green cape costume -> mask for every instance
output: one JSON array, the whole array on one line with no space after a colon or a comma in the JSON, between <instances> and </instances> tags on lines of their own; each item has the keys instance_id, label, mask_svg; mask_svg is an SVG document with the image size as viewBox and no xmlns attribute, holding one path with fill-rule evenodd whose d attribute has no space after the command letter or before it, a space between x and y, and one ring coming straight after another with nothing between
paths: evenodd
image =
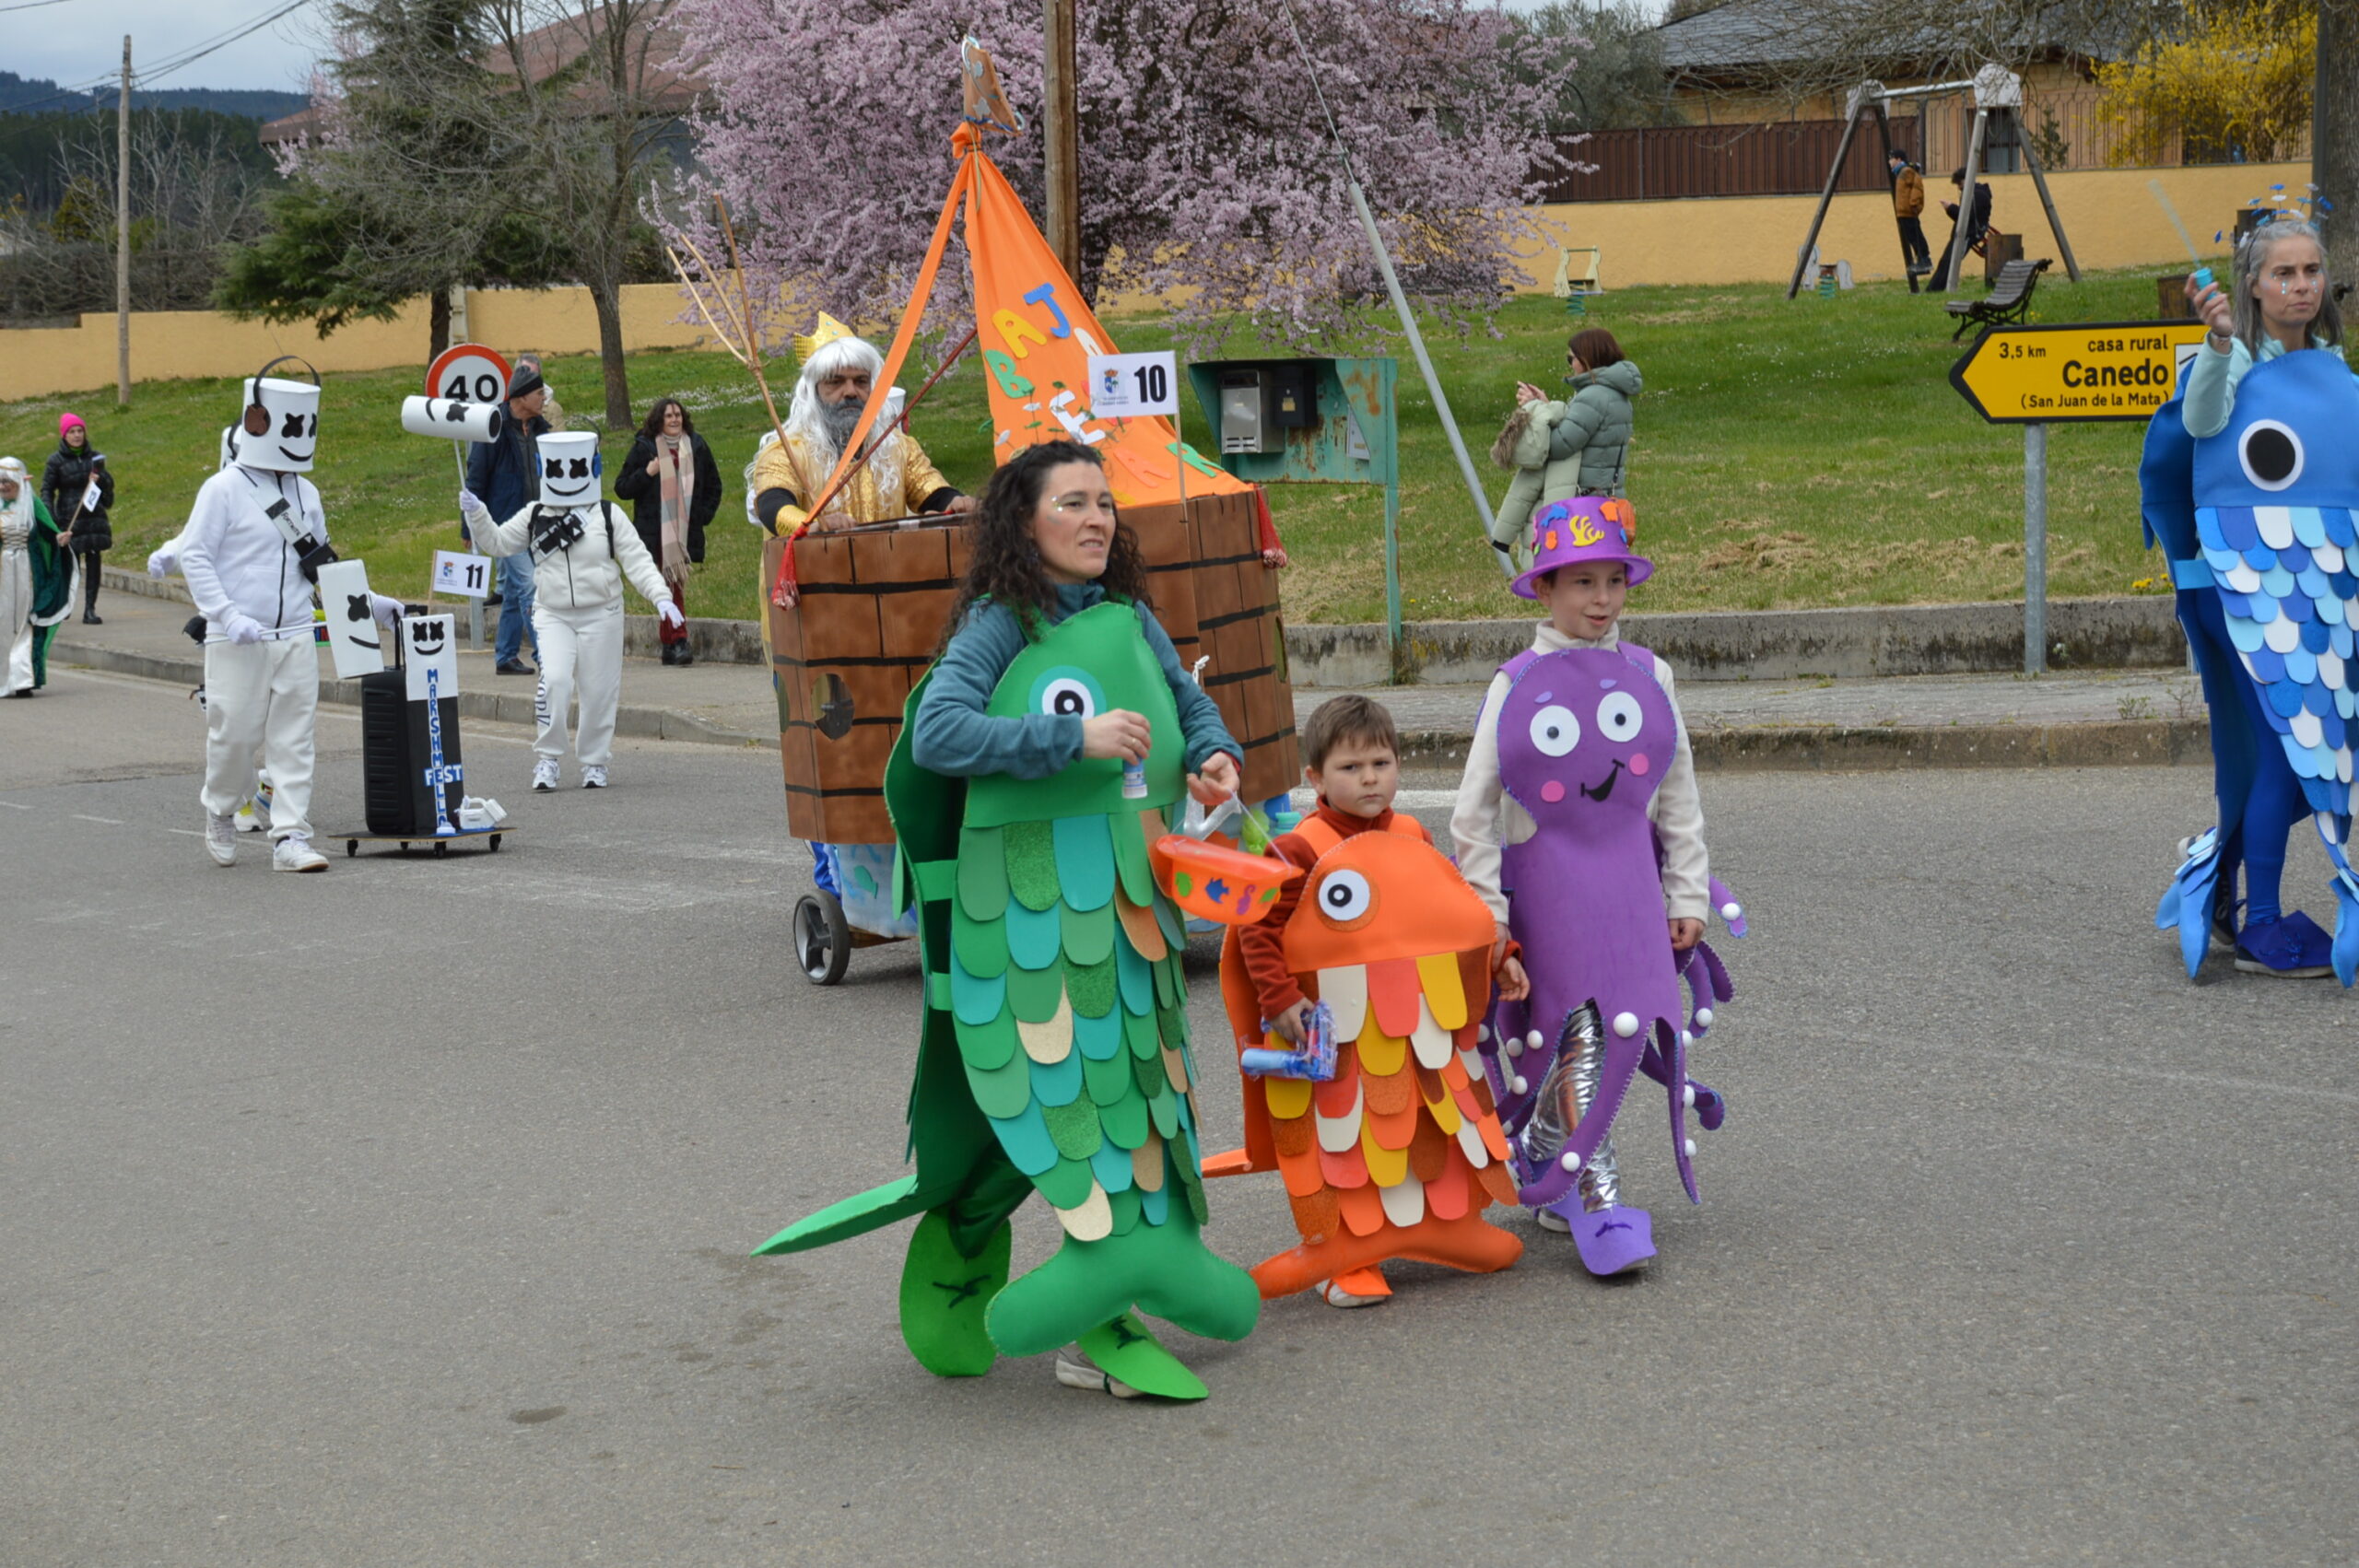
<instances>
[{"instance_id":1,"label":"green cape costume","mask_svg":"<svg viewBox=\"0 0 2359 1568\"><path fill-rule=\"evenodd\" d=\"M1144 798L1124 798L1119 760L1080 759L1045 780L936 776L910 759L910 738L930 676L911 694L884 785L898 843L898 893L918 905L925 992L918 1065L907 1115L914 1174L815 1213L756 1249L758 1256L814 1248L922 1211L904 1269L899 1303L904 1339L921 1363L942 1375L980 1375L999 1353L1030 1355L1077 1340L1104 1371L1151 1394L1200 1398L1204 1387L1147 1335L1133 1308L1209 1338L1241 1339L1254 1327L1260 1298L1250 1276L1205 1248L1198 1232L1205 1216L1187 1035L1180 915L1154 884L1146 847L1184 791L1181 735L1174 699L1129 603L1108 600L1036 633L995 686L985 711L994 717L1132 709L1148 717L1153 733ZM1066 1235L1055 1256L1010 1284L1008 1216L1036 1188L1055 1211Z\"/></svg>"}]
</instances>

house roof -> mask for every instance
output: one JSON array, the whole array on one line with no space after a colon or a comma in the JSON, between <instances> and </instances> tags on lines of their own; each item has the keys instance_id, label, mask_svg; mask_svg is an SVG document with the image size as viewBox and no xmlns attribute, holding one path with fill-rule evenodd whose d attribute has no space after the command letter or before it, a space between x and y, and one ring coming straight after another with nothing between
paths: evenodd
<instances>
[{"instance_id":1,"label":"house roof","mask_svg":"<svg viewBox=\"0 0 2359 1568\"><path fill-rule=\"evenodd\" d=\"M1995 41L1987 36L1993 27L2008 35L2003 52L2024 58L2073 55L2100 60L2121 53L2118 45L2083 36L2060 17L2025 21L2021 12L2005 16L1989 9L1978 17L1975 0L1943 14L1938 25L1929 19L1935 13L1894 6L1875 0L1731 0L1712 9L1659 26L1651 31L1665 70L1672 76L1741 75L1752 70L1849 58L1864 67L1895 71L1904 62L1927 69L1954 66L1967 75ZM1873 38L1872 59L1860 41Z\"/></svg>"}]
</instances>

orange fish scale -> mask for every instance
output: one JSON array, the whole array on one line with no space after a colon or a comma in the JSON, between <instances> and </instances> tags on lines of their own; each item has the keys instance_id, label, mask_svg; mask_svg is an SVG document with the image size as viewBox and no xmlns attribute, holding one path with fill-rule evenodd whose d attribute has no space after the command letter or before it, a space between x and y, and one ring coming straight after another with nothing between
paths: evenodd
<instances>
[{"instance_id":1,"label":"orange fish scale","mask_svg":"<svg viewBox=\"0 0 2359 1568\"><path fill-rule=\"evenodd\" d=\"M1369 1116L1397 1116L1414 1107L1414 1077L1405 1063L1401 1070L1391 1074L1383 1076L1363 1073L1361 1082L1366 1097L1366 1110ZM1399 1146L1389 1142L1388 1147Z\"/></svg>"},{"instance_id":2,"label":"orange fish scale","mask_svg":"<svg viewBox=\"0 0 2359 1568\"><path fill-rule=\"evenodd\" d=\"M1319 1150L1319 1161L1323 1176L1330 1186L1339 1188L1362 1188L1369 1183L1369 1175L1358 1144L1356 1141L1351 1148L1340 1153Z\"/></svg>"},{"instance_id":3,"label":"orange fish scale","mask_svg":"<svg viewBox=\"0 0 2359 1568\"><path fill-rule=\"evenodd\" d=\"M1131 903L1117 883L1115 900L1118 919L1133 949L1150 962L1160 961L1168 954L1168 946L1154 911Z\"/></svg>"},{"instance_id":4,"label":"orange fish scale","mask_svg":"<svg viewBox=\"0 0 2359 1568\"><path fill-rule=\"evenodd\" d=\"M1342 1117L1349 1113L1353 1105L1360 1069L1356 1045L1347 1041L1338 1047L1335 1075L1329 1082L1315 1084L1314 1096L1318 1112L1332 1119Z\"/></svg>"},{"instance_id":5,"label":"orange fish scale","mask_svg":"<svg viewBox=\"0 0 2359 1568\"><path fill-rule=\"evenodd\" d=\"M1424 991L1414 959L1385 959L1366 965L1370 1010L1386 1034L1405 1038L1415 1030Z\"/></svg>"},{"instance_id":6,"label":"orange fish scale","mask_svg":"<svg viewBox=\"0 0 2359 1568\"><path fill-rule=\"evenodd\" d=\"M1305 1197L1326 1186L1315 1153L1288 1154L1281 1151L1278 1157L1281 1174L1286 1190L1292 1197Z\"/></svg>"},{"instance_id":7,"label":"orange fish scale","mask_svg":"<svg viewBox=\"0 0 2359 1568\"><path fill-rule=\"evenodd\" d=\"M1476 1122L1485 1147L1497 1161L1506 1161L1508 1157L1508 1150L1505 1136L1496 1117L1485 1117Z\"/></svg>"},{"instance_id":8,"label":"orange fish scale","mask_svg":"<svg viewBox=\"0 0 2359 1568\"><path fill-rule=\"evenodd\" d=\"M1461 986L1465 993L1470 1021L1483 1019L1487 1012L1491 995L1490 951L1486 946L1461 951L1458 955Z\"/></svg>"},{"instance_id":9,"label":"orange fish scale","mask_svg":"<svg viewBox=\"0 0 2359 1568\"><path fill-rule=\"evenodd\" d=\"M1273 1145L1280 1156L1296 1156L1309 1153L1315 1146L1315 1128L1311 1117L1307 1116L1289 1119L1272 1117L1270 1123Z\"/></svg>"},{"instance_id":10,"label":"orange fish scale","mask_svg":"<svg viewBox=\"0 0 2359 1568\"><path fill-rule=\"evenodd\" d=\"M1387 1223L1380 1196L1372 1184L1356 1188L1337 1189L1334 1195L1345 1227L1355 1235L1365 1236L1374 1235Z\"/></svg>"},{"instance_id":11,"label":"orange fish scale","mask_svg":"<svg viewBox=\"0 0 2359 1568\"><path fill-rule=\"evenodd\" d=\"M1410 1168L1421 1182L1429 1184L1438 1179L1448 1162L1453 1141L1441 1131L1430 1116L1417 1117L1414 1135L1409 1148Z\"/></svg>"},{"instance_id":12,"label":"orange fish scale","mask_svg":"<svg viewBox=\"0 0 2359 1568\"><path fill-rule=\"evenodd\" d=\"M1445 1085L1441 1073L1417 1063L1414 1069L1420 1098L1428 1104L1440 1100L1445 1093Z\"/></svg>"},{"instance_id":13,"label":"orange fish scale","mask_svg":"<svg viewBox=\"0 0 2359 1568\"><path fill-rule=\"evenodd\" d=\"M1387 1115L1369 1112L1366 1124L1372 1129L1379 1148L1390 1151L1404 1150L1409 1147L1415 1135L1419 1116L1414 1103L1398 1112Z\"/></svg>"},{"instance_id":14,"label":"orange fish scale","mask_svg":"<svg viewBox=\"0 0 2359 1568\"><path fill-rule=\"evenodd\" d=\"M1511 1206L1519 1202L1516 1185L1502 1164L1495 1164L1475 1173L1480 1184L1496 1202Z\"/></svg>"},{"instance_id":15,"label":"orange fish scale","mask_svg":"<svg viewBox=\"0 0 2359 1568\"><path fill-rule=\"evenodd\" d=\"M1315 1244L1325 1240L1336 1232L1340 1224L1340 1210L1335 1194L1330 1189L1323 1188L1318 1191L1305 1196L1288 1196L1299 1233L1306 1242Z\"/></svg>"},{"instance_id":16,"label":"orange fish scale","mask_svg":"<svg viewBox=\"0 0 2359 1568\"><path fill-rule=\"evenodd\" d=\"M1472 1174L1462 1155L1452 1151L1438 1176L1426 1179L1425 1198L1429 1211L1437 1217L1445 1221L1454 1221L1462 1218L1467 1210L1471 1194L1468 1177Z\"/></svg>"}]
</instances>

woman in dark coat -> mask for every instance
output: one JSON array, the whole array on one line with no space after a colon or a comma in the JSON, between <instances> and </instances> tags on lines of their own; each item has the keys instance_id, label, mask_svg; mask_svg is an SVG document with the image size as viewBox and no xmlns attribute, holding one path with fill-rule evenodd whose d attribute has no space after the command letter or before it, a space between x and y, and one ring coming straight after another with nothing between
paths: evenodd
<instances>
[{"instance_id":1,"label":"woman in dark coat","mask_svg":"<svg viewBox=\"0 0 2359 1568\"><path fill-rule=\"evenodd\" d=\"M686 610L685 583L689 565L705 559L705 526L717 512L722 495L721 475L707 442L694 432L690 415L677 398L657 399L613 484L616 496L633 504L635 524L643 544L657 563L677 603ZM694 660L685 622L659 626L663 664L688 665Z\"/></svg>"},{"instance_id":2,"label":"woman in dark coat","mask_svg":"<svg viewBox=\"0 0 2359 1568\"><path fill-rule=\"evenodd\" d=\"M102 455L92 451L85 424L77 415L68 412L60 416L60 444L46 461L40 494L43 504L60 530L70 536L70 548L79 556L84 587L83 623L89 625L103 624L95 610L102 554L113 545L109 517L114 496L113 479ZM93 476L99 483L95 508L84 505Z\"/></svg>"}]
</instances>

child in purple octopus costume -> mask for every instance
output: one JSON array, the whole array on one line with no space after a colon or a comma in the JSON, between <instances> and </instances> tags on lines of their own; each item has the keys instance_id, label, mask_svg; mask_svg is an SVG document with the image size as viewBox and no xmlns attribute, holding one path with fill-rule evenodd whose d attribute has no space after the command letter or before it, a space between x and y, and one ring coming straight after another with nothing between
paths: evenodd
<instances>
[{"instance_id":1,"label":"child in purple octopus costume","mask_svg":"<svg viewBox=\"0 0 2359 1568\"><path fill-rule=\"evenodd\" d=\"M1706 918L1717 910L1737 936L1745 930L1741 908L1710 875L1690 747L1667 664L1616 635L1626 590L1651 576L1652 564L1630 552L1630 504L1614 497L1579 497L1544 506L1532 519L1532 566L1512 588L1548 609L1531 649L1501 667L1486 696L1451 821L1462 873L1492 908L1502 942L1512 935L1529 965L1528 994L1496 1006L1485 1051L1527 1202L1543 1228L1572 1233L1585 1267L1602 1277L1634 1267L1654 1254L1648 1213L1624 1204L1610 1129L1635 1076L1642 1071L1666 1088L1674 1158L1691 1200L1697 1197L1684 1118L1691 1106L1707 1129L1720 1126L1726 1106L1719 1094L1687 1077L1687 1051L1732 991L1724 966L1702 938ZM1502 999L1527 989L1509 958ZM1682 980L1693 992L1693 1012L1683 1003Z\"/></svg>"}]
</instances>

